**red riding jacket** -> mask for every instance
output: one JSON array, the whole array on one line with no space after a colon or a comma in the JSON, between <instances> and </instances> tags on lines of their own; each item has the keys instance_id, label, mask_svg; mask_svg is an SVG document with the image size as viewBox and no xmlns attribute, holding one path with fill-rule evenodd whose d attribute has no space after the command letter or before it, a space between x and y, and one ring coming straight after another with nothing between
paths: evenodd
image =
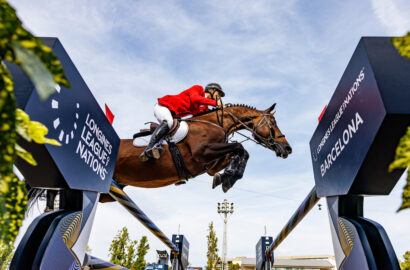
<instances>
[{"instance_id":1,"label":"red riding jacket","mask_svg":"<svg viewBox=\"0 0 410 270\"><path fill-rule=\"evenodd\" d=\"M158 103L163 106L168 108L172 112L176 115L181 117L189 115L195 115L208 110L208 106L206 105L216 106L217 104L215 100L206 98L204 97L205 93L203 87L199 85L195 85L190 88L184 91L177 95L167 95L163 97L158 99Z\"/></svg>"}]
</instances>

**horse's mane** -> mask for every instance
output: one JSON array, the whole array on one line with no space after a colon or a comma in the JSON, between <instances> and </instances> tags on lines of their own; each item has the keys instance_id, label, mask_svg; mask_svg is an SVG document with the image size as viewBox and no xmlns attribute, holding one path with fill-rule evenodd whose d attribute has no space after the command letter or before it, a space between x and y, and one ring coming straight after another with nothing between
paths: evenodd
<instances>
[{"instance_id":1,"label":"horse's mane","mask_svg":"<svg viewBox=\"0 0 410 270\"><path fill-rule=\"evenodd\" d=\"M231 103L225 105L227 106L224 109L235 107L240 107L247 108L251 109L256 110L256 108L252 106L244 104L229 104ZM197 114L191 117L195 117L205 115L216 111L223 110L220 108L218 106L207 111Z\"/></svg>"}]
</instances>

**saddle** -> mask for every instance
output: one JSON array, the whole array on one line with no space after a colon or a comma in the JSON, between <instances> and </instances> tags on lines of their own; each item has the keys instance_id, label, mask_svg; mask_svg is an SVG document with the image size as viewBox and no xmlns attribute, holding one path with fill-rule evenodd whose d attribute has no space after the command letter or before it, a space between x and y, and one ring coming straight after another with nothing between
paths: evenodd
<instances>
[{"instance_id":1,"label":"saddle","mask_svg":"<svg viewBox=\"0 0 410 270\"><path fill-rule=\"evenodd\" d=\"M174 185L178 185L185 184L187 180L193 177L192 175L186 167L181 153L177 145L176 144L181 141L185 138L188 132L188 124L180 119L174 119L173 126L167 134L164 139L163 144L167 144L173 160L175 168L176 168L178 175L181 180ZM148 142L150 137L157 128L159 124L149 121L150 125L148 129L142 129L137 133L133 135L133 145L137 147L140 146L145 146Z\"/></svg>"},{"instance_id":2,"label":"saddle","mask_svg":"<svg viewBox=\"0 0 410 270\"><path fill-rule=\"evenodd\" d=\"M158 123L152 122L148 122L145 124L150 124L149 128L145 129L140 129L140 131L139 132L134 134L133 137L133 139L140 137L151 135L153 134L153 133L159 125ZM172 137L176 132L180 126L180 119L173 119L173 125L167 135L168 136Z\"/></svg>"}]
</instances>

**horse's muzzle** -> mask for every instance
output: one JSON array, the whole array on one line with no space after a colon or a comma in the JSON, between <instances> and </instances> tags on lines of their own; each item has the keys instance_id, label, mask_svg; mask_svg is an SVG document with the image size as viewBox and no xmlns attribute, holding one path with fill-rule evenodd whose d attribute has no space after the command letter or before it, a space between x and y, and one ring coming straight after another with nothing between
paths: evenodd
<instances>
[{"instance_id":1,"label":"horse's muzzle","mask_svg":"<svg viewBox=\"0 0 410 270\"><path fill-rule=\"evenodd\" d=\"M288 155L292 153L292 149L289 144L285 143L285 144L278 143L274 145L272 147L275 152L277 156L282 158L285 159L289 156Z\"/></svg>"}]
</instances>

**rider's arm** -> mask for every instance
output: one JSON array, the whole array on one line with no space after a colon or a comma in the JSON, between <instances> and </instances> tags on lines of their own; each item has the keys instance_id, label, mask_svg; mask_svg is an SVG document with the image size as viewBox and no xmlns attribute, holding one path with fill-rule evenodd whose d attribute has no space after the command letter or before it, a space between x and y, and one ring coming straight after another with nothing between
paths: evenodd
<instances>
[{"instance_id":1,"label":"rider's arm","mask_svg":"<svg viewBox=\"0 0 410 270\"><path fill-rule=\"evenodd\" d=\"M202 113L208 111L209 110L208 106L204 105L200 107L198 111L200 111L197 113Z\"/></svg>"},{"instance_id":2,"label":"rider's arm","mask_svg":"<svg viewBox=\"0 0 410 270\"><path fill-rule=\"evenodd\" d=\"M191 101L194 103L204 104L214 106L218 105L217 104L217 102L215 100L206 98L199 95L194 95L196 96L191 96Z\"/></svg>"},{"instance_id":3,"label":"rider's arm","mask_svg":"<svg viewBox=\"0 0 410 270\"><path fill-rule=\"evenodd\" d=\"M215 100L206 98L199 93L203 93L203 89L201 86L197 86L197 85L191 88L189 92L191 102L196 103L207 105L216 106L217 104L217 102Z\"/></svg>"}]
</instances>

